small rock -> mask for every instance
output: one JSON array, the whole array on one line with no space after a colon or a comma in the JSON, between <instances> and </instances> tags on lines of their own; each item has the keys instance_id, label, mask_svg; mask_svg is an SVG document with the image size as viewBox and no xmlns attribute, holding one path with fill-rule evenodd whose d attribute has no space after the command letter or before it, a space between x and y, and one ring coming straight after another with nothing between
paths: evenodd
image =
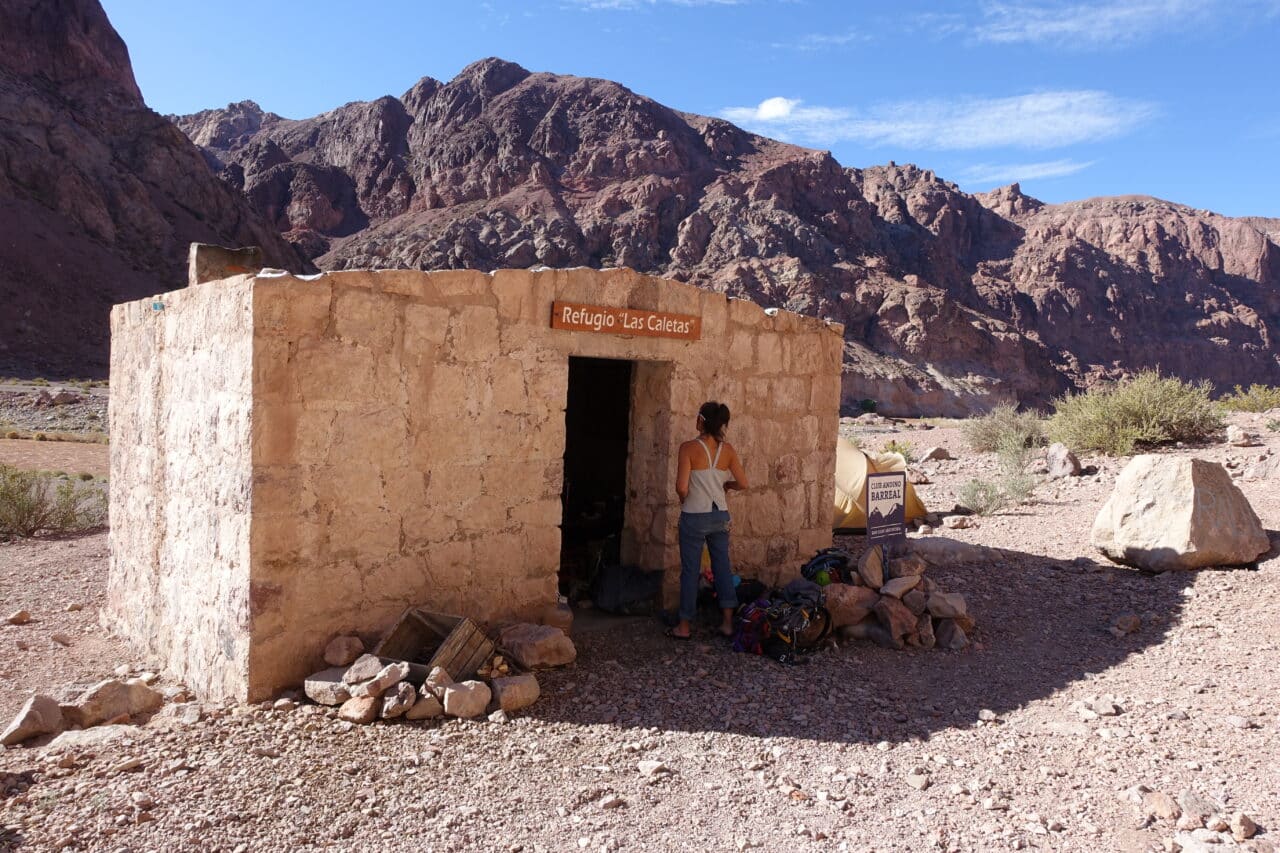
<instances>
[{"instance_id":1,"label":"small rock","mask_svg":"<svg viewBox=\"0 0 1280 853\"><path fill-rule=\"evenodd\" d=\"M987 709L981 709L978 713L978 718L980 721L989 722L997 720L999 716L993 710Z\"/></svg>"},{"instance_id":2,"label":"small rock","mask_svg":"<svg viewBox=\"0 0 1280 853\"><path fill-rule=\"evenodd\" d=\"M923 576L928 565L923 556L915 553L911 553L889 559L885 564L885 575L887 579L901 578L911 576Z\"/></svg>"},{"instance_id":3,"label":"small rock","mask_svg":"<svg viewBox=\"0 0 1280 853\"><path fill-rule=\"evenodd\" d=\"M943 526L949 529L969 529L977 526L976 522L969 516L963 515L950 515L943 519Z\"/></svg>"},{"instance_id":4,"label":"small rock","mask_svg":"<svg viewBox=\"0 0 1280 853\"><path fill-rule=\"evenodd\" d=\"M383 669L383 665L379 658L370 654L363 654L348 667L343 676L343 681L350 685L367 682L377 677Z\"/></svg>"},{"instance_id":5,"label":"small rock","mask_svg":"<svg viewBox=\"0 0 1280 853\"><path fill-rule=\"evenodd\" d=\"M12 746L32 737L49 734L57 734L63 730L65 723L61 709L56 700L44 695L37 694L29 698L7 728L0 735L0 745Z\"/></svg>"},{"instance_id":6,"label":"small rock","mask_svg":"<svg viewBox=\"0 0 1280 853\"><path fill-rule=\"evenodd\" d=\"M73 642L72 638L68 635L64 633L55 633L50 635L50 639L54 642L62 646L67 647L71 646Z\"/></svg>"},{"instance_id":7,"label":"small rock","mask_svg":"<svg viewBox=\"0 0 1280 853\"><path fill-rule=\"evenodd\" d=\"M30 613L25 610L18 610L7 617L7 623L14 626L28 624L32 618Z\"/></svg>"},{"instance_id":8,"label":"small rock","mask_svg":"<svg viewBox=\"0 0 1280 853\"><path fill-rule=\"evenodd\" d=\"M907 576L893 578L886 582L880 589L880 593L885 596L890 596L894 598L901 598L904 594L913 589L920 583L920 576L909 575Z\"/></svg>"},{"instance_id":9,"label":"small rock","mask_svg":"<svg viewBox=\"0 0 1280 853\"><path fill-rule=\"evenodd\" d=\"M423 695L428 690L434 694L437 698L442 699L446 687L455 683L447 671L442 667L437 666L432 669L423 686Z\"/></svg>"},{"instance_id":10,"label":"small rock","mask_svg":"<svg viewBox=\"0 0 1280 853\"><path fill-rule=\"evenodd\" d=\"M499 709L489 714L487 719L491 722L501 724L509 722L510 719L506 711Z\"/></svg>"},{"instance_id":11,"label":"small rock","mask_svg":"<svg viewBox=\"0 0 1280 853\"><path fill-rule=\"evenodd\" d=\"M955 651L962 650L970 644L966 633L955 619L939 619L935 625L934 631L938 647Z\"/></svg>"},{"instance_id":12,"label":"small rock","mask_svg":"<svg viewBox=\"0 0 1280 853\"><path fill-rule=\"evenodd\" d=\"M164 699L160 693L135 678L125 681L113 679L97 683L83 692L72 705L62 707L69 723L85 728L116 719L154 712L162 706Z\"/></svg>"},{"instance_id":13,"label":"small rock","mask_svg":"<svg viewBox=\"0 0 1280 853\"><path fill-rule=\"evenodd\" d=\"M405 719L412 720L434 719L443 716L443 707L439 699L424 684L419 693L419 697L411 709L405 715Z\"/></svg>"},{"instance_id":14,"label":"small rock","mask_svg":"<svg viewBox=\"0 0 1280 853\"><path fill-rule=\"evenodd\" d=\"M331 667L347 667L357 660L363 653L365 649L363 642L357 636L338 636L331 640L326 647L324 653L324 659Z\"/></svg>"},{"instance_id":15,"label":"small rock","mask_svg":"<svg viewBox=\"0 0 1280 853\"><path fill-rule=\"evenodd\" d=\"M1063 443L1054 443L1049 446L1046 456L1046 464L1048 477L1052 480L1081 476L1081 466L1076 456Z\"/></svg>"},{"instance_id":16,"label":"small rock","mask_svg":"<svg viewBox=\"0 0 1280 853\"><path fill-rule=\"evenodd\" d=\"M398 661L382 668L373 679L362 683L352 685L350 689L351 695L356 698L365 697L380 697L386 691L394 687L409 676L411 669L409 663L402 661Z\"/></svg>"},{"instance_id":17,"label":"small rock","mask_svg":"<svg viewBox=\"0 0 1280 853\"><path fill-rule=\"evenodd\" d=\"M92 751L120 740L137 736L140 730L136 726L126 725L100 725L88 729L67 731L60 734L47 745L46 750L51 753L63 751ZM140 759L131 759L135 764L116 765L113 772L123 772L141 767L142 763Z\"/></svg>"},{"instance_id":18,"label":"small rock","mask_svg":"<svg viewBox=\"0 0 1280 853\"><path fill-rule=\"evenodd\" d=\"M622 797L615 794L610 794L603 798L599 804L600 808L607 810L615 809L626 805L626 801Z\"/></svg>"},{"instance_id":19,"label":"small rock","mask_svg":"<svg viewBox=\"0 0 1280 853\"><path fill-rule=\"evenodd\" d=\"M84 609L82 604L73 602L68 604L65 609L66 612L78 612Z\"/></svg>"},{"instance_id":20,"label":"small rock","mask_svg":"<svg viewBox=\"0 0 1280 853\"><path fill-rule=\"evenodd\" d=\"M1136 614L1128 613L1124 613L1114 617L1111 623L1110 632L1118 639L1123 637L1129 634L1137 632L1141 626L1141 620Z\"/></svg>"},{"instance_id":21,"label":"small rock","mask_svg":"<svg viewBox=\"0 0 1280 853\"><path fill-rule=\"evenodd\" d=\"M473 718L483 714L492 696L492 692L489 686L479 681L466 681L446 686L444 690L443 708L446 715L459 718Z\"/></svg>"},{"instance_id":22,"label":"small rock","mask_svg":"<svg viewBox=\"0 0 1280 853\"><path fill-rule=\"evenodd\" d=\"M342 704L351 698L350 687L343 680L345 669L341 667L333 667L313 674L304 681L304 691L306 696L314 702L322 705L335 706Z\"/></svg>"},{"instance_id":23,"label":"small rock","mask_svg":"<svg viewBox=\"0 0 1280 853\"><path fill-rule=\"evenodd\" d=\"M1235 728L1242 729L1247 729L1254 728L1256 724L1246 717L1238 715L1227 715L1222 718L1224 723Z\"/></svg>"},{"instance_id":24,"label":"small rock","mask_svg":"<svg viewBox=\"0 0 1280 853\"><path fill-rule=\"evenodd\" d=\"M576 658L576 649L571 639L561 629L547 625L537 625L530 623L520 623L505 628L501 633L499 643L522 668L529 669L560 666L573 662Z\"/></svg>"},{"instance_id":25,"label":"small rock","mask_svg":"<svg viewBox=\"0 0 1280 853\"><path fill-rule=\"evenodd\" d=\"M291 699L287 698L279 698L272 705L272 710L279 712L289 712L297 709L298 703Z\"/></svg>"},{"instance_id":26,"label":"small rock","mask_svg":"<svg viewBox=\"0 0 1280 853\"><path fill-rule=\"evenodd\" d=\"M641 775L650 778L665 774L669 774L672 772L663 761L653 760L643 760L638 763L637 767Z\"/></svg>"},{"instance_id":27,"label":"small rock","mask_svg":"<svg viewBox=\"0 0 1280 853\"><path fill-rule=\"evenodd\" d=\"M916 633L917 643L921 648L928 649L934 648L936 644L936 637L933 628L933 620L927 613L923 613L917 621Z\"/></svg>"},{"instance_id":28,"label":"small rock","mask_svg":"<svg viewBox=\"0 0 1280 853\"><path fill-rule=\"evenodd\" d=\"M925 615L926 607L926 595L921 589L917 588L904 594L901 598L902 602L910 611L918 616Z\"/></svg>"},{"instance_id":29,"label":"small rock","mask_svg":"<svg viewBox=\"0 0 1280 853\"><path fill-rule=\"evenodd\" d=\"M141 810L148 810L154 808L155 802L153 798L148 794L144 792L137 791L130 794L130 800L133 806Z\"/></svg>"},{"instance_id":30,"label":"small rock","mask_svg":"<svg viewBox=\"0 0 1280 853\"><path fill-rule=\"evenodd\" d=\"M927 609L931 615L940 619L962 617L967 615L967 604L963 595L955 593L932 592L927 599Z\"/></svg>"},{"instance_id":31,"label":"small rock","mask_svg":"<svg viewBox=\"0 0 1280 853\"><path fill-rule=\"evenodd\" d=\"M1257 434L1247 431L1240 427L1235 425L1229 425L1226 431L1227 442L1232 446L1239 447L1251 447L1260 446L1262 442Z\"/></svg>"},{"instance_id":32,"label":"small rock","mask_svg":"<svg viewBox=\"0 0 1280 853\"><path fill-rule=\"evenodd\" d=\"M522 675L494 678L491 682L493 701L500 709L509 713L520 710L534 703L540 697L540 688L536 677L531 673Z\"/></svg>"},{"instance_id":33,"label":"small rock","mask_svg":"<svg viewBox=\"0 0 1280 853\"><path fill-rule=\"evenodd\" d=\"M151 725L172 725L187 726L199 723L203 716L203 710L199 703L193 702L182 702L166 705L156 712L151 719Z\"/></svg>"},{"instance_id":34,"label":"small rock","mask_svg":"<svg viewBox=\"0 0 1280 853\"><path fill-rule=\"evenodd\" d=\"M380 698L365 696L367 697L354 697L343 703L339 710L338 715L341 720L352 723L363 725L369 724L376 720L380 709L381 702Z\"/></svg>"},{"instance_id":35,"label":"small rock","mask_svg":"<svg viewBox=\"0 0 1280 853\"><path fill-rule=\"evenodd\" d=\"M922 462L925 461L943 461L952 460L953 458L947 449L939 446L935 446L927 449L920 458Z\"/></svg>"},{"instance_id":36,"label":"small rock","mask_svg":"<svg viewBox=\"0 0 1280 853\"><path fill-rule=\"evenodd\" d=\"M885 582L883 554L882 548L877 545L866 549L860 559L857 570L858 575L864 585L874 590L879 589Z\"/></svg>"},{"instance_id":37,"label":"small rock","mask_svg":"<svg viewBox=\"0 0 1280 853\"><path fill-rule=\"evenodd\" d=\"M1231 815L1229 825L1233 838L1237 841L1243 841L1253 837L1257 831L1257 826L1254 820L1247 814L1241 812L1237 812Z\"/></svg>"},{"instance_id":38,"label":"small rock","mask_svg":"<svg viewBox=\"0 0 1280 853\"><path fill-rule=\"evenodd\" d=\"M381 717L385 719L392 719L404 715L414 707L418 698L418 693L412 684L401 681L385 692L381 698Z\"/></svg>"},{"instance_id":39,"label":"small rock","mask_svg":"<svg viewBox=\"0 0 1280 853\"><path fill-rule=\"evenodd\" d=\"M1176 821L1182 815L1182 811L1175 799L1166 793L1158 791L1152 791L1142 795L1141 806L1145 814L1155 818L1170 821Z\"/></svg>"},{"instance_id":40,"label":"small rock","mask_svg":"<svg viewBox=\"0 0 1280 853\"><path fill-rule=\"evenodd\" d=\"M911 787L917 790L922 791L928 788L930 784L930 780L929 776L922 772L914 771L907 775L905 781Z\"/></svg>"}]
</instances>

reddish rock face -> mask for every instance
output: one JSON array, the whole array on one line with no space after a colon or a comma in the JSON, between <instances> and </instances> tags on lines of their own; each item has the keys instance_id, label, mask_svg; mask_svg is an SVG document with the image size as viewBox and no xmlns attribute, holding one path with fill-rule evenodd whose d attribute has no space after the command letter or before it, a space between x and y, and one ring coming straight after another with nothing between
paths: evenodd
<instances>
[{"instance_id":1,"label":"reddish rock face","mask_svg":"<svg viewBox=\"0 0 1280 853\"><path fill-rule=\"evenodd\" d=\"M845 169L828 155L755 136L717 119L678 113L611 82L532 72L496 58L474 63L447 84L426 78L401 97L347 105L313 119L286 120L249 102L172 119L212 157L261 212L322 267L403 266L423 268L627 265L794 310L837 318L847 325L845 400L870 397L891 414L966 414L1006 400L1039 405L1070 388L1145 367L1228 385L1243 381L1280 382L1272 329L1280 320L1280 260L1274 220L1234 220L1150 198L1124 197L1049 206L1022 194L1017 184L975 197L913 165Z\"/></svg>"},{"instance_id":2,"label":"reddish rock face","mask_svg":"<svg viewBox=\"0 0 1280 853\"><path fill-rule=\"evenodd\" d=\"M211 174L201 151L165 120L145 107L133 76L126 47L94 0L8 0L0 6L0 235L0 373L27 371L57 375L106 375L109 306L115 303L173 289L184 283L187 247L191 241L263 246L269 263L288 267L302 263L292 248L255 214L246 200Z\"/></svg>"}]
</instances>

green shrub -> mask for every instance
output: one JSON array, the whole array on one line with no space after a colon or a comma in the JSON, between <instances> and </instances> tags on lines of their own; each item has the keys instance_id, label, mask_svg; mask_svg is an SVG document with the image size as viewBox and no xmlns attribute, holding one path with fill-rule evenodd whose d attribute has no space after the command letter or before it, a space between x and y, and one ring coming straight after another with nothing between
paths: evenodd
<instances>
[{"instance_id":1,"label":"green shrub","mask_svg":"<svg viewBox=\"0 0 1280 853\"><path fill-rule=\"evenodd\" d=\"M990 515L1006 508L1026 503L1033 495L1037 482L1034 476L1025 471L1031 451L1026 442L1026 436L1010 430L1003 435L996 449L998 457L999 471L996 480L971 480L962 486L959 495L959 503L978 515Z\"/></svg>"},{"instance_id":2,"label":"green shrub","mask_svg":"<svg viewBox=\"0 0 1280 853\"><path fill-rule=\"evenodd\" d=\"M1274 419L1269 419L1265 425L1268 431L1275 432L1280 431L1280 420Z\"/></svg>"},{"instance_id":3,"label":"green shrub","mask_svg":"<svg viewBox=\"0 0 1280 853\"><path fill-rule=\"evenodd\" d=\"M882 447L882 452L887 453L896 453L902 456L907 463L913 462L915 458L914 453L914 445L908 441L899 441L895 439L890 441Z\"/></svg>"},{"instance_id":4,"label":"green shrub","mask_svg":"<svg viewBox=\"0 0 1280 853\"><path fill-rule=\"evenodd\" d=\"M48 440L48 436L43 433L36 433L34 436L34 440L39 441L44 441Z\"/></svg>"},{"instance_id":5,"label":"green shrub","mask_svg":"<svg viewBox=\"0 0 1280 853\"><path fill-rule=\"evenodd\" d=\"M875 400L869 398L865 398L859 401L859 408L864 413L872 413L876 412L877 405Z\"/></svg>"},{"instance_id":6,"label":"green shrub","mask_svg":"<svg viewBox=\"0 0 1280 853\"><path fill-rule=\"evenodd\" d=\"M1095 451L1114 456L1130 455L1137 448L1207 438L1222 427L1221 417L1210 399L1211 386L1208 382L1190 383L1174 378L1161 377L1156 371L1146 371L1122 383L1058 399L1049 427L1050 438L1065 444L1075 451Z\"/></svg>"},{"instance_id":7,"label":"green shrub","mask_svg":"<svg viewBox=\"0 0 1280 853\"><path fill-rule=\"evenodd\" d=\"M976 514L984 516L993 514L1006 507L1008 502L997 483L991 481L974 479L967 482L962 486L958 495L958 503Z\"/></svg>"},{"instance_id":8,"label":"green shrub","mask_svg":"<svg viewBox=\"0 0 1280 853\"><path fill-rule=\"evenodd\" d=\"M78 474L78 478L82 481L87 482L94 480L94 475L90 473L86 472L82 472Z\"/></svg>"},{"instance_id":9,"label":"green shrub","mask_svg":"<svg viewBox=\"0 0 1280 853\"><path fill-rule=\"evenodd\" d=\"M20 439L21 435L19 432L11 430L6 433L6 438L13 440Z\"/></svg>"},{"instance_id":10,"label":"green shrub","mask_svg":"<svg viewBox=\"0 0 1280 853\"><path fill-rule=\"evenodd\" d=\"M1254 384L1247 389L1243 389L1239 384L1235 386L1234 392L1223 396L1219 401L1219 405L1228 410L1248 412L1263 412L1276 408L1280 408L1280 387Z\"/></svg>"},{"instance_id":11,"label":"green shrub","mask_svg":"<svg viewBox=\"0 0 1280 853\"><path fill-rule=\"evenodd\" d=\"M76 483L68 479L55 484L55 477L46 472L25 471L0 463L0 535L29 537L42 532L60 533L89 529L103 525L106 519L106 495L101 488L94 486L77 488Z\"/></svg>"},{"instance_id":12,"label":"green shrub","mask_svg":"<svg viewBox=\"0 0 1280 853\"><path fill-rule=\"evenodd\" d=\"M1019 413L1012 405L996 406L990 413L981 417L967 420L962 427L962 433L971 449L978 452L997 452L1004 441L1021 441L1025 447L1038 446L1044 442L1044 425L1042 419L1034 412Z\"/></svg>"}]
</instances>

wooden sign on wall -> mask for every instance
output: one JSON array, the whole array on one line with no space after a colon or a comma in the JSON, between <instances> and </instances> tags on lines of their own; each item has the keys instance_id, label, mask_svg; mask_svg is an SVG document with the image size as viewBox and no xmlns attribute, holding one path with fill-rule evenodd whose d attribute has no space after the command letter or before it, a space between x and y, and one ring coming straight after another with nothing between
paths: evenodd
<instances>
[{"instance_id":1,"label":"wooden sign on wall","mask_svg":"<svg viewBox=\"0 0 1280 853\"><path fill-rule=\"evenodd\" d=\"M701 317L639 309L584 305L557 301L553 305L551 327L557 329L586 332L651 337L661 337L693 341L700 339Z\"/></svg>"}]
</instances>

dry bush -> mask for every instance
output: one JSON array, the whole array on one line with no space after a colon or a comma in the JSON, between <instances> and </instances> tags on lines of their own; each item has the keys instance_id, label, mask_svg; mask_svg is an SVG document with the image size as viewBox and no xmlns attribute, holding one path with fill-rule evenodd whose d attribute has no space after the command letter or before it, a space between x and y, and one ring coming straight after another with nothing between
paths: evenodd
<instances>
[{"instance_id":1,"label":"dry bush","mask_svg":"<svg viewBox=\"0 0 1280 853\"><path fill-rule=\"evenodd\" d=\"M913 444L908 441L899 441L895 439L890 441L883 446L882 452L887 453L895 453L901 455L905 461L909 464L915 460L915 449Z\"/></svg>"},{"instance_id":2,"label":"dry bush","mask_svg":"<svg viewBox=\"0 0 1280 853\"><path fill-rule=\"evenodd\" d=\"M1235 386L1234 392L1223 396L1218 402L1221 407L1227 410L1258 413L1263 412L1280 407L1280 387L1257 384L1253 384L1246 390L1239 385Z\"/></svg>"},{"instance_id":3,"label":"dry bush","mask_svg":"<svg viewBox=\"0 0 1280 853\"><path fill-rule=\"evenodd\" d=\"M63 533L90 529L104 525L106 518L106 496L104 490L96 485L78 487L72 480L54 481L59 478L47 472L26 471L0 463L0 535L30 537L42 532Z\"/></svg>"},{"instance_id":4,"label":"dry bush","mask_svg":"<svg viewBox=\"0 0 1280 853\"><path fill-rule=\"evenodd\" d=\"M1065 444L1075 451L1095 451L1114 456L1130 455L1137 448L1208 438L1222 427L1222 419L1210 398L1211 386L1208 382L1194 383L1160 376L1158 372L1146 371L1122 383L1058 399L1049 427L1050 437Z\"/></svg>"},{"instance_id":5,"label":"dry bush","mask_svg":"<svg viewBox=\"0 0 1280 853\"><path fill-rule=\"evenodd\" d=\"M996 406L988 415L966 421L962 427L962 433L970 448L977 452L997 452L1003 443L1021 441L1024 447L1034 447L1043 443L1045 431L1042 419L1034 412L1019 413L1013 405Z\"/></svg>"},{"instance_id":6,"label":"dry bush","mask_svg":"<svg viewBox=\"0 0 1280 853\"><path fill-rule=\"evenodd\" d=\"M996 480L970 480L962 487L958 497L960 504L978 515L991 515L1004 509L1026 503L1032 496L1038 480L1025 471L1031 451L1026 442L1026 437L1015 431L1008 431L1001 439L997 447L999 472Z\"/></svg>"}]
</instances>

